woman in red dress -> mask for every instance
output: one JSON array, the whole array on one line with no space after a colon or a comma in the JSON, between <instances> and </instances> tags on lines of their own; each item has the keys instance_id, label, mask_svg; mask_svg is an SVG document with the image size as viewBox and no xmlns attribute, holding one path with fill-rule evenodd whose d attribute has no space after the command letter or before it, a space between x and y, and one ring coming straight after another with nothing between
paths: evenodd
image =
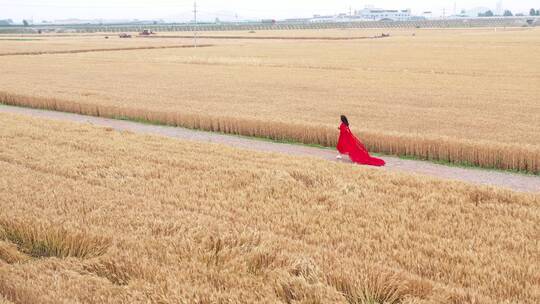
<instances>
[{"instance_id":1,"label":"woman in red dress","mask_svg":"<svg viewBox=\"0 0 540 304\"><path fill-rule=\"evenodd\" d=\"M357 137L353 135L349 127L349 123L346 116L342 115L341 118L342 123L339 128L340 130L340 135L337 147L337 149L341 154L348 155L353 162L360 164L380 167L385 165L385 161L381 159L370 156L366 148Z\"/></svg>"}]
</instances>

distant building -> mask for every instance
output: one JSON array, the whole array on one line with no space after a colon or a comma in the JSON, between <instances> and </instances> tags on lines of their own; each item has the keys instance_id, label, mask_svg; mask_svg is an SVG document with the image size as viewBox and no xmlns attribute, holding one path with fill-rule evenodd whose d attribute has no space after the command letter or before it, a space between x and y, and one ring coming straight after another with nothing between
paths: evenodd
<instances>
[{"instance_id":1,"label":"distant building","mask_svg":"<svg viewBox=\"0 0 540 304\"><path fill-rule=\"evenodd\" d=\"M423 15L421 16L427 19L429 19L433 18L433 12L431 11L425 11L421 14Z\"/></svg>"},{"instance_id":2,"label":"distant building","mask_svg":"<svg viewBox=\"0 0 540 304\"><path fill-rule=\"evenodd\" d=\"M309 21L312 23L330 23L337 22L339 19L339 17L334 15L314 15L312 19Z\"/></svg>"},{"instance_id":3,"label":"distant building","mask_svg":"<svg viewBox=\"0 0 540 304\"><path fill-rule=\"evenodd\" d=\"M373 8L368 7L362 10L356 11L356 16L362 18L360 19L379 21L383 20L400 21L406 21L411 19L412 14L410 9L400 10L392 10Z\"/></svg>"},{"instance_id":4,"label":"distant building","mask_svg":"<svg viewBox=\"0 0 540 304\"><path fill-rule=\"evenodd\" d=\"M284 22L289 23L308 23L313 19L311 18L288 18L290 19L285 19Z\"/></svg>"},{"instance_id":5,"label":"distant building","mask_svg":"<svg viewBox=\"0 0 540 304\"><path fill-rule=\"evenodd\" d=\"M276 22L276 20L274 19L263 19L262 18L261 23L266 24L275 24Z\"/></svg>"},{"instance_id":6,"label":"distant building","mask_svg":"<svg viewBox=\"0 0 540 304\"><path fill-rule=\"evenodd\" d=\"M485 14L486 12L490 10L490 8L486 7L477 7L466 11L465 15L472 18L476 18L481 14Z\"/></svg>"},{"instance_id":7,"label":"distant building","mask_svg":"<svg viewBox=\"0 0 540 304\"><path fill-rule=\"evenodd\" d=\"M421 20L425 20L426 16L413 16L410 9L396 10L379 9L372 7L367 7L363 9L354 11L354 14L348 13L343 13L336 15L314 15L309 22L314 23L345 22L368 21L400 21Z\"/></svg>"}]
</instances>

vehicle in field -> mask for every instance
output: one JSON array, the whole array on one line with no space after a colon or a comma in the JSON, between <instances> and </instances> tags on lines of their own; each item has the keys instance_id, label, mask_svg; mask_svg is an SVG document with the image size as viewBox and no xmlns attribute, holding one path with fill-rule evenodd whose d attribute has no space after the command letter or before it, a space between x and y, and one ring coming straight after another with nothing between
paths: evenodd
<instances>
[{"instance_id":1,"label":"vehicle in field","mask_svg":"<svg viewBox=\"0 0 540 304\"><path fill-rule=\"evenodd\" d=\"M155 35L156 33L150 30L146 29L144 30L138 34L141 36L146 36Z\"/></svg>"}]
</instances>

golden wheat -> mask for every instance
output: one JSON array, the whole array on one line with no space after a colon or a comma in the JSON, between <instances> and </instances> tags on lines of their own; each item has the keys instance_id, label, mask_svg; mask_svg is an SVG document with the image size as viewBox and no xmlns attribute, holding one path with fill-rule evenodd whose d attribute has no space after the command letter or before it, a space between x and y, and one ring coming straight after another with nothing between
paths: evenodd
<instances>
[{"instance_id":1,"label":"golden wheat","mask_svg":"<svg viewBox=\"0 0 540 304\"><path fill-rule=\"evenodd\" d=\"M11 304L13 303L5 299L5 296L4 298L1 294L0 297L0 304Z\"/></svg>"},{"instance_id":2,"label":"golden wheat","mask_svg":"<svg viewBox=\"0 0 540 304\"><path fill-rule=\"evenodd\" d=\"M153 46L131 47L116 48L86 49L65 50L63 51L59 50L43 51L24 52L4 53L0 53L0 56L27 56L31 55L64 54L90 53L95 52L100 52L123 51L147 50L156 49L169 49L188 48L195 47L192 45L171 45L167 46ZM207 44L200 44L196 47L209 47L213 45Z\"/></svg>"},{"instance_id":3,"label":"golden wheat","mask_svg":"<svg viewBox=\"0 0 540 304\"><path fill-rule=\"evenodd\" d=\"M114 35L107 34L110 39L104 39L104 35L94 36L78 34L74 36L66 35L57 36L45 35L26 35L22 37L20 35L12 36L0 36L0 55L34 54L39 55L39 54L67 52L77 50L110 49L120 49L124 48L131 49L150 47L150 48L161 47L171 47L188 44L193 46L192 39L155 39L151 40L138 38L128 39L121 39Z\"/></svg>"},{"instance_id":4,"label":"golden wheat","mask_svg":"<svg viewBox=\"0 0 540 304\"><path fill-rule=\"evenodd\" d=\"M31 97L4 93L0 91L0 103L11 105L45 109L112 118L131 119L201 130L248 136L262 137L282 141L292 141L308 144L315 144L329 147L336 146L338 137L335 128L323 126L308 127L280 122L269 122L252 119L242 119L231 117L212 116L203 114L180 114L161 111L140 110L113 106L105 106L86 103L70 102L56 99ZM492 142L478 142L440 137L417 136L395 133L361 131L357 132L371 151L393 155L417 157L421 159L471 165L481 167L523 171L537 174L540 173L540 147L531 145L518 146Z\"/></svg>"},{"instance_id":5,"label":"golden wheat","mask_svg":"<svg viewBox=\"0 0 540 304\"><path fill-rule=\"evenodd\" d=\"M11 220L0 219L0 238L10 242L16 245L20 251L33 257L60 257L58 258L71 257L86 258L98 256L104 253L109 245L107 240L100 238L90 238L82 234L70 234L66 231L62 229L38 226L37 223L19 222Z\"/></svg>"},{"instance_id":6,"label":"golden wheat","mask_svg":"<svg viewBox=\"0 0 540 304\"><path fill-rule=\"evenodd\" d=\"M371 41L240 41L233 40L211 41L216 47L201 49L150 50L20 57L7 56L0 59L2 67L2 102L110 117L126 117L207 130L333 146L336 140L335 128L340 114L348 114L356 131L373 151L484 167L526 171L536 173L540 172L540 109L537 102L540 63L534 55L540 51L537 30L480 30L396 30L391 38ZM122 41L83 36L79 37L56 37L28 43L19 42L18 50L55 50L64 40L72 50L118 47ZM128 46L166 46L176 41L172 38L125 41ZM308 36L317 33L287 32L268 32L263 35ZM323 32L326 36L345 37L339 31ZM344 31L349 36L365 35L364 31ZM48 75L46 82L40 75Z\"/></svg>"},{"instance_id":7,"label":"golden wheat","mask_svg":"<svg viewBox=\"0 0 540 304\"><path fill-rule=\"evenodd\" d=\"M15 245L2 241L0 241L0 263L3 262L10 264L24 262L30 259L28 256L20 252Z\"/></svg>"},{"instance_id":8,"label":"golden wheat","mask_svg":"<svg viewBox=\"0 0 540 304\"><path fill-rule=\"evenodd\" d=\"M0 214L3 230L36 231L23 239L38 243L57 231L99 254L71 256L67 255L27 255L30 242L18 241L18 237L5 237L0 246L0 294L13 303L53 303L78 301L88 303L324 303L535 303L539 301L540 246L538 242L540 214L540 197L487 188L412 176L306 158L297 158L238 150L217 145L195 143L116 132L110 130L2 114L0 133Z\"/></svg>"}]
</instances>

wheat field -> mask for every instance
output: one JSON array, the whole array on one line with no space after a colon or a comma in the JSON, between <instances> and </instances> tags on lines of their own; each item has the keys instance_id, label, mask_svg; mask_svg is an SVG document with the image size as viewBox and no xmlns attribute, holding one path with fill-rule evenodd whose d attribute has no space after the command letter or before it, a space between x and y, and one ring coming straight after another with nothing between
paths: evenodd
<instances>
[{"instance_id":1,"label":"wheat field","mask_svg":"<svg viewBox=\"0 0 540 304\"><path fill-rule=\"evenodd\" d=\"M117 132L110 129L0 114L0 167L0 299L7 303L391 303L538 303L540 299L540 243L540 196L512 192L335 163L309 158L298 158L233 149L227 147Z\"/></svg>"},{"instance_id":2,"label":"wheat field","mask_svg":"<svg viewBox=\"0 0 540 304\"><path fill-rule=\"evenodd\" d=\"M123 39L118 37L118 33L97 33L89 34L77 33L51 34L45 33L40 35L34 34L17 35L13 34L0 34L0 56L19 54L25 54L82 50L107 49L153 47L166 47L178 45L193 45L193 38L175 38L193 36L193 32L168 32L158 33L157 37L139 37L137 32L126 32L134 37L130 39ZM374 29L370 30L358 30L345 29L341 30L311 30L293 31L289 30L279 31L259 31L252 33L244 31L201 32L198 36L222 37L227 36L251 38L255 37L314 38L321 38L325 39L332 38L367 38L379 35L385 30ZM200 40L207 44L238 44L246 41L237 39L217 40L208 38ZM412 30L393 30L394 36L411 36ZM258 41L254 40L249 43L255 43Z\"/></svg>"},{"instance_id":3,"label":"wheat field","mask_svg":"<svg viewBox=\"0 0 540 304\"><path fill-rule=\"evenodd\" d=\"M19 54L37 54L51 52L66 52L75 50L80 51L86 50L105 49L134 48L153 47L168 47L176 45L183 45L192 43L192 41L187 39L155 39L151 40L134 38L135 39L121 39L116 35L107 34L97 35L78 35L60 35L56 36L46 35L27 35L23 36L11 35L0 35L0 56L14 55ZM105 40L105 36L110 37Z\"/></svg>"},{"instance_id":4,"label":"wheat field","mask_svg":"<svg viewBox=\"0 0 540 304\"><path fill-rule=\"evenodd\" d=\"M534 173L540 173L540 105L537 101L540 90L540 58L536 55L540 50L539 29L508 29L431 30L389 30L393 37L383 39L342 41L240 40L200 40L211 43L212 47L193 49L165 49L30 56L0 56L2 69L0 102L112 117L126 117L207 130L333 146L336 140L335 130L340 114L347 114L351 120L353 128L374 152L416 157L485 167L524 171ZM54 37L56 43L69 38L70 44L60 49L107 48L103 44L120 45L119 39L108 41L96 36ZM373 34L373 30L365 31L320 31L320 37L354 37ZM137 39L127 44L165 46L176 42L175 38ZM314 36L318 31L284 31L280 32L260 32L252 35ZM45 41L33 43L28 49L35 51L41 49L54 50L56 46ZM26 43L9 41L10 48L19 43L18 53L27 51ZM189 39L179 39L184 43L189 43Z\"/></svg>"}]
</instances>

